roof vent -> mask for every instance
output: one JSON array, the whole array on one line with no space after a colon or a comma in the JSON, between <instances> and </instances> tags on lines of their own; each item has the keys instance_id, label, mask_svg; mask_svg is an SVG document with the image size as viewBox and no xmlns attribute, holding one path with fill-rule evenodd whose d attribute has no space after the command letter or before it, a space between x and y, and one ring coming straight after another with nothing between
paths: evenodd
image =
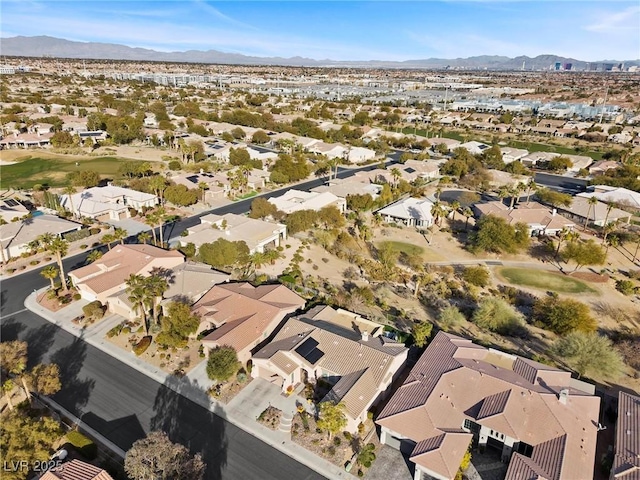
<instances>
[{"instance_id":1,"label":"roof vent","mask_svg":"<svg viewBox=\"0 0 640 480\"><path fill-rule=\"evenodd\" d=\"M564 405L568 404L567 403L567 400L569 396L569 390L567 389L561 389L559 395L559 402Z\"/></svg>"}]
</instances>

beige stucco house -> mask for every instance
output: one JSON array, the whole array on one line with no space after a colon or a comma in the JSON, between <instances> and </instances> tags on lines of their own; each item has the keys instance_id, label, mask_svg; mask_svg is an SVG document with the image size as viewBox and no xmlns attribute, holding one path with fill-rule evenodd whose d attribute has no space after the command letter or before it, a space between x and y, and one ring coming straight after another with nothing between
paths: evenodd
<instances>
[{"instance_id":1,"label":"beige stucco house","mask_svg":"<svg viewBox=\"0 0 640 480\"><path fill-rule=\"evenodd\" d=\"M212 288L193 305L192 311L200 317L201 322L196 334L214 329L204 337L202 342L206 352L217 347L227 345L235 348L239 360L244 364L249 360L256 348L266 341L287 315L304 307L306 301L294 292L282 285L262 285L255 287L247 282L216 285Z\"/></svg>"},{"instance_id":2,"label":"beige stucco house","mask_svg":"<svg viewBox=\"0 0 640 480\"><path fill-rule=\"evenodd\" d=\"M326 381L332 386L324 400L344 403L347 422L346 430L353 432L357 430L359 423L364 422L370 407L384 397L387 390L405 364L408 350L402 345L382 335L382 326L363 318L357 314L340 309L336 310L328 306L317 306L304 314L288 320L270 343L254 354L252 376L263 378L279 386L285 392L299 383Z\"/></svg>"},{"instance_id":3,"label":"beige stucco house","mask_svg":"<svg viewBox=\"0 0 640 480\"><path fill-rule=\"evenodd\" d=\"M132 311L127 299L126 286L126 280L133 274L148 276L155 269L169 270L185 262L183 254L177 251L168 251L149 245L139 245L117 245L105 254L98 260L90 264L71 271L68 275L84 300L91 301L98 300L108 307L109 311L123 316L127 318L133 318L137 315Z\"/></svg>"}]
</instances>

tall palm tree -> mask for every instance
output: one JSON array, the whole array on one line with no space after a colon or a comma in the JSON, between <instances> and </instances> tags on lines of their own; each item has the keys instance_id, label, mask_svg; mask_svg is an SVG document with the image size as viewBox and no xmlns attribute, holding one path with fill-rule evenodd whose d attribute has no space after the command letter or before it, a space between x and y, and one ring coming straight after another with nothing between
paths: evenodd
<instances>
[{"instance_id":1,"label":"tall palm tree","mask_svg":"<svg viewBox=\"0 0 640 480\"><path fill-rule=\"evenodd\" d=\"M70 209L73 219L77 217L77 215L74 208L72 195L76 193L76 188L73 186L66 186L63 191L68 197Z\"/></svg>"},{"instance_id":2,"label":"tall palm tree","mask_svg":"<svg viewBox=\"0 0 640 480\"><path fill-rule=\"evenodd\" d=\"M137 238L140 243L147 244L147 243L151 238L151 234L148 232L142 232L138 234Z\"/></svg>"},{"instance_id":3,"label":"tall palm tree","mask_svg":"<svg viewBox=\"0 0 640 480\"><path fill-rule=\"evenodd\" d=\"M205 191L209 188L207 183L205 182L199 182L198 185L198 187L200 191L201 201L204 202L205 198Z\"/></svg>"},{"instance_id":4,"label":"tall palm tree","mask_svg":"<svg viewBox=\"0 0 640 480\"><path fill-rule=\"evenodd\" d=\"M396 187L398 183L399 179L402 175L399 169L397 168L392 168L391 171L391 176L393 177L394 181L394 187Z\"/></svg>"},{"instance_id":5,"label":"tall palm tree","mask_svg":"<svg viewBox=\"0 0 640 480\"><path fill-rule=\"evenodd\" d=\"M159 302L164 294L169 288L169 284L166 278L158 275L152 275L146 278L145 278L143 283L148 294L148 298L147 301L151 304L153 321L156 322L158 321L157 309Z\"/></svg>"},{"instance_id":6,"label":"tall palm tree","mask_svg":"<svg viewBox=\"0 0 640 480\"><path fill-rule=\"evenodd\" d=\"M158 215L156 211L151 211L146 213L144 221L147 225L151 226L151 231L153 238L153 242L157 247L157 242L156 227L159 219Z\"/></svg>"},{"instance_id":7,"label":"tall palm tree","mask_svg":"<svg viewBox=\"0 0 640 480\"><path fill-rule=\"evenodd\" d=\"M530 202L530 198L532 193L537 189L537 185L535 181L531 178L527 184L527 206Z\"/></svg>"},{"instance_id":8,"label":"tall palm tree","mask_svg":"<svg viewBox=\"0 0 640 480\"><path fill-rule=\"evenodd\" d=\"M598 203L599 202L597 198L593 196L588 199L588 211L585 220L584 228L583 231L586 231L591 213L593 209L594 217L594 223L595 221L595 207Z\"/></svg>"},{"instance_id":9,"label":"tall palm tree","mask_svg":"<svg viewBox=\"0 0 640 480\"><path fill-rule=\"evenodd\" d=\"M58 278L59 272L59 270L54 265L50 265L46 267L39 273L43 276L43 277L50 280L51 286L51 290L55 290L55 285L54 281L57 276Z\"/></svg>"},{"instance_id":10,"label":"tall palm tree","mask_svg":"<svg viewBox=\"0 0 640 480\"><path fill-rule=\"evenodd\" d=\"M157 208L155 212L157 216L157 222L156 226L159 227L159 237L161 246L164 248L163 229L166 219L166 212L165 208L161 206Z\"/></svg>"},{"instance_id":11,"label":"tall palm tree","mask_svg":"<svg viewBox=\"0 0 640 480\"><path fill-rule=\"evenodd\" d=\"M613 203L609 203L607 206L606 215L603 224L603 228L605 232L604 240L602 241L606 241L606 234L607 236L606 229L608 224L608 220L610 213L612 210L614 206Z\"/></svg>"},{"instance_id":12,"label":"tall palm tree","mask_svg":"<svg viewBox=\"0 0 640 480\"><path fill-rule=\"evenodd\" d=\"M60 237L53 237L53 239L44 236L47 234L40 236L40 238L46 238L43 244L47 251L55 256L58 264L59 274L64 294L68 292L64 267L62 259L68 252L69 246L69 242Z\"/></svg>"},{"instance_id":13,"label":"tall palm tree","mask_svg":"<svg viewBox=\"0 0 640 480\"><path fill-rule=\"evenodd\" d=\"M460 204L459 201L455 200L451 202L452 216L452 222L456 221L455 220L455 216L457 212L460 208Z\"/></svg>"},{"instance_id":14,"label":"tall palm tree","mask_svg":"<svg viewBox=\"0 0 640 480\"><path fill-rule=\"evenodd\" d=\"M154 191L155 195L159 197L161 206L163 202L163 195L165 188L166 190L167 182L162 175L156 175L149 180L149 187Z\"/></svg>"},{"instance_id":15,"label":"tall palm tree","mask_svg":"<svg viewBox=\"0 0 640 480\"><path fill-rule=\"evenodd\" d=\"M149 331L149 327L147 319L146 305L147 305L149 296L146 290L145 283L145 278L140 275L135 274L131 274L129 278L125 282L127 286L126 291L128 295L128 299L132 304L134 312L139 313L142 317L145 334L148 335Z\"/></svg>"},{"instance_id":16,"label":"tall palm tree","mask_svg":"<svg viewBox=\"0 0 640 480\"><path fill-rule=\"evenodd\" d=\"M111 250L112 246L111 244L116 241L114 234L110 233L106 233L108 234L103 235L101 241L107 245L109 251Z\"/></svg>"},{"instance_id":17,"label":"tall palm tree","mask_svg":"<svg viewBox=\"0 0 640 480\"><path fill-rule=\"evenodd\" d=\"M0 257L3 264L7 262L7 258L5 252L5 248L0 239ZM8 223L2 218L0 218L0 225L5 225Z\"/></svg>"},{"instance_id":18,"label":"tall palm tree","mask_svg":"<svg viewBox=\"0 0 640 480\"><path fill-rule=\"evenodd\" d=\"M115 241L120 241L121 245L124 245L124 241L128 236L128 232L124 229L119 227L115 229L113 233L113 237Z\"/></svg>"},{"instance_id":19,"label":"tall palm tree","mask_svg":"<svg viewBox=\"0 0 640 480\"><path fill-rule=\"evenodd\" d=\"M437 203L434 203L431 209L431 213L434 218L434 222L438 225L440 225L440 219L446 215L446 211L442 205L441 206L440 202L435 202Z\"/></svg>"},{"instance_id":20,"label":"tall palm tree","mask_svg":"<svg viewBox=\"0 0 640 480\"><path fill-rule=\"evenodd\" d=\"M470 207L465 207L462 211L462 215L465 216L466 219L465 224L465 231L469 230L468 229L468 223L470 218L473 217L473 212Z\"/></svg>"}]
</instances>

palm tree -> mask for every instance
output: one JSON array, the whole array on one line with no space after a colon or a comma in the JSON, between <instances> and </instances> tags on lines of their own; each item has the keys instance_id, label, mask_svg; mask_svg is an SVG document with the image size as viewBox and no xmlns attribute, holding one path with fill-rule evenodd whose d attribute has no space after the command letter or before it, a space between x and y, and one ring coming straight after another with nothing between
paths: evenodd
<instances>
[{"instance_id":1,"label":"palm tree","mask_svg":"<svg viewBox=\"0 0 640 480\"><path fill-rule=\"evenodd\" d=\"M3 264L7 262L7 260L5 252L5 248L1 241L0 242L0 254L1 260ZM0 218L0 225L5 225L8 223L2 218Z\"/></svg>"},{"instance_id":2,"label":"palm tree","mask_svg":"<svg viewBox=\"0 0 640 480\"><path fill-rule=\"evenodd\" d=\"M140 243L147 244L148 241L150 240L151 236L149 233L150 232L140 232L142 233L138 234L137 238Z\"/></svg>"},{"instance_id":3,"label":"palm tree","mask_svg":"<svg viewBox=\"0 0 640 480\"><path fill-rule=\"evenodd\" d=\"M455 200L451 202L452 216L452 222L454 222L456 213L460 208L460 204L459 201Z\"/></svg>"},{"instance_id":4,"label":"palm tree","mask_svg":"<svg viewBox=\"0 0 640 480\"><path fill-rule=\"evenodd\" d=\"M611 235L606 243L606 247L605 254L608 254L609 247L613 246L611 247L617 248L620 244L619 237L616 235Z\"/></svg>"},{"instance_id":5,"label":"palm tree","mask_svg":"<svg viewBox=\"0 0 640 480\"><path fill-rule=\"evenodd\" d=\"M100 240L107 245L109 251L111 250L112 246L111 244L116 241L114 234L110 233L106 233L108 234L103 235L102 239Z\"/></svg>"},{"instance_id":6,"label":"palm tree","mask_svg":"<svg viewBox=\"0 0 640 480\"><path fill-rule=\"evenodd\" d=\"M68 197L67 197L69 201L70 210L73 218L76 218L76 214L73 203L72 195L76 193L76 188L73 186L66 186L63 191Z\"/></svg>"},{"instance_id":7,"label":"palm tree","mask_svg":"<svg viewBox=\"0 0 640 480\"><path fill-rule=\"evenodd\" d=\"M595 221L595 207L598 203L599 202L597 198L593 196L588 199L588 211L585 220L585 222L583 231L586 231L588 224L590 215L593 209L594 217L594 223Z\"/></svg>"},{"instance_id":8,"label":"palm tree","mask_svg":"<svg viewBox=\"0 0 640 480\"><path fill-rule=\"evenodd\" d=\"M442 194L442 188L439 186L436 188L435 197L438 203L439 201L440 203L441 192Z\"/></svg>"},{"instance_id":9,"label":"palm tree","mask_svg":"<svg viewBox=\"0 0 640 480\"><path fill-rule=\"evenodd\" d=\"M166 180L160 175L156 175L149 180L149 186L159 198L161 205L163 202L163 194L167 184Z\"/></svg>"},{"instance_id":10,"label":"palm tree","mask_svg":"<svg viewBox=\"0 0 640 480\"><path fill-rule=\"evenodd\" d=\"M148 294L148 298L147 301L151 303L153 321L157 322L158 318L157 313L157 307L165 292L168 290L169 286L167 279L159 275L152 275L144 279L143 283Z\"/></svg>"},{"instance_id":11,"label":"palm tree","mask_svg":"<svg viewBox=\"0 0 640 480\"><path fill-rule=\"evenodd\" d=\"M161 246L164 248L163 229L166 219L166 211L164 207L158 207L155 212L157 216L157 225L159 228L159 237Z\"/></svg>"},{"instance_id":12,"label":"palm tree","mask_svg":"<svg viewBox=\"0 0 640 480\"><path fill-rule=\"evenodd\" d=\"M205 198L205 191L209 188L207 183L205 182L199 182L198 185L198 187L200 191L201 201L204 202Z\"/></svg>"},{"instance_id":13,"label":"palm tree","mask_svg":"<svg viewBox=\"0 0 640 480\"><path fill-rule=\"evenodd\" d=\"M440 218L444 217L446 215L446 211L442 205L441 206L440 202L435 202L437 203L434 203L431 209L431 213L434 218L434 222L438 225L440 225Z\"/></svg>"},{"instance_id":14,"label":"palm tree","mask_svg":"<svg viewBox=\"0 0 640 480\"><path fill-rule=\"evenodd\" d=\"M465 216L466 219L465 224L465 231L468 231L468 223L470 218L473 217L473 212L470 207L465 207L462 211L462 215Z\"/></svg>"},{"instance_id":15,"label":"palm tree","mask_svg":"<svg viewBox=\"0 0 640 480\"><path fill-rule=\"evenodd\" d=\"M606 243L608 235L616 229L618 225L618 221L617 221L609 223L605 223L603 229L604 234L602 244Z\"/></svg>"},{"instance_id":16,"label":"palm tree","mask_svg":"<svg viewBox=\"0 0 640 480\"><path fill-rule=\"evenodd\" d=\"M511 194L510 188L504 185L498 189L498 196L500 199L502 204L505 198L509 197Z\"/></svg>"},{"instance_id":17,"label":"palm tree","mask_svg":"<svg viewBox=\"0 0 640 480\"><path fill-rule=\"evenodd\" d=\"M104 254L100 251L98 250L94 250L88 254L87 259L87 263L92 263L100 259L103 255Z\"/></svg>"},{"instance_id":18,"label":"palm tree","mask_svg":"<svg viewBox=\"0 0 640 480\"><path fill-rule=\"evenodd\" d=\"M59 273L63 291L66 294L68 290L62 258L68 253L69 246L69 242L60 237L53 237L53 240L45 234L38 237L42 239L47 238L43 242L46 250L50 253L54 254L58 263Z\"/></svg>"},{"instance_id":19,"label":"palm tree","mask_svg":"<svg viewBox=\"0 0 640 480\"><path fill-rule=\"evenodd\" d=\"M269 249L264 252L264 261L269 262L272 266L276 261L282 257L282 254L278 251L274 249Z\"/></svg>"},{"instance_id":20,"label":"palm tree","mask_svg":"<svg viewBox=\"0 0 640 480\"><path fill-rule=\"evenodd\" d=\"M537 185L533 179L529 179L531 180L527 183L527 206L530 202L530 199L532 192L536 191Z\"/></svg>"},{"instance_id":21,"label":"palm tree","mask_svg":"<svg viewBox=\"0 0 640 480\"><path fill-rule=\"evenodd\" d=\"M559 253L562 243L569 234L570 234L571 230L567 227L563 227L558 233L559 241L558 239L558 244L554 256L557 257Z\"/></svg>"},{"instance_id":22,"label":"palm tree","mask_svg":"<svg viewBox=\"0 0 640 480\"><path fill-rule=\"evenodd\" d=\"M124 229L119 227L115 229L113 233L113 237L115 241L120 241L121 245L124 245L124 241L128 236L128 232Z\"/></svg>"},{"instance_id":23,"label":"palm tree","mask_svg":"<svg viewBox=\"0 0 640 480\"><path fill-rule=\"evenodd\" d=\"M607 205L606 215L603 224L603 229L605 233L604 237L603 242L606 241L608 221L609 215L612 210L614 206L612 202Z\"/></svg>"},{"instance_id":24,"label":"palm tree","mask_svg":"<svg viewBox=\"0 0 640 480\"><path fill-rule=\"evenodd\" d=\"M55 290L55 285L54 281L57 276L58 278L59 272L59 271L54 265L50 265L46 267L39 273L43 276L43 277L50 280L51 286L51 290Z\"/></svg>"},{"instance_id":25,"label":"palm tree","mask_svg":"<svg viewBox=\"0 0 640 480\"><path fill-rule=\"evenodd\" d=\"M141 275L131 274L129 278L125 282L127 286L126 291L128 294L128 299L132 304L134 312L142 314L143 324L145 330L145 334L148 335L149 331L149 326L147 320L146 304L147 305L149 296L146 290L145 279Z\"/></svg>"},{"instance_id":26,"label":"palm tree","mask_svg":"<svg viewBox=\"0 0 640 480\"><path fill-rule=\"evenodd\" d=\"M159 218L156 211L151 211L153 212L148 212L145 216L144 221L147 225L151 226L151 232L153 237L153 241L154 245L157 245L156 226L158 222L158 218Z\"/></svg>"},{"instance_id":27,"label":"palm tree","mask_svg":"<svg viewBox=\"0 0 640 480\"><path fill-rule=\"evenodd\" d=\"M394 187L396 187L398 183L399 179L402 175L399 169L397 168L392 168L391 170L391 174L394 180Z\"/></svg>"}]
</instances>

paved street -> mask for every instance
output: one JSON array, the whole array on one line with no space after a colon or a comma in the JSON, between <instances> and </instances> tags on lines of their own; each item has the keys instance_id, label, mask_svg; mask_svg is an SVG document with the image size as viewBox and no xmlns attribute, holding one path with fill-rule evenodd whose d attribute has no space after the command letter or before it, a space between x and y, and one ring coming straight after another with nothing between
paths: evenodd
<instances>
[{"instance_id":1,"label":"paved street","mask_svg":"<svg viewBox=\"0 0 640 480\"><path fill-rule=\"evenodd\" d=\"M189 389L189 396L207 395L205 391L187 381L178 388L163 385L24 308L25 298L35 290L46 286L47 282L40 274L42 267L1 281L0 287L0 333L3 341L18 339L27 341L29 345L29 363L51 361L60 365L63 388L53 399L123 450L127 450L135 440L144 437L147 432L158 429L168 432L172 440L185 444L194 452L201 451L207 465L206 479L318 479L325 478L225 420L221 412L211 412L179 394ZM247 213L253 198L216 208L202 214ZM165 238L171 238L190 226L199 223L199 217L189 217L166 227ZM84 264L88 252L65 259L64 264L67 272ZM299 184L294 187L305 191L322 184L327 179L321 178ZM357 171L377 168L377 164L355 169L340 169L337 177L344 178L352 175ZM266 198L282 194L292 186L264 194Z\"/></svg>"}]
</instances>

